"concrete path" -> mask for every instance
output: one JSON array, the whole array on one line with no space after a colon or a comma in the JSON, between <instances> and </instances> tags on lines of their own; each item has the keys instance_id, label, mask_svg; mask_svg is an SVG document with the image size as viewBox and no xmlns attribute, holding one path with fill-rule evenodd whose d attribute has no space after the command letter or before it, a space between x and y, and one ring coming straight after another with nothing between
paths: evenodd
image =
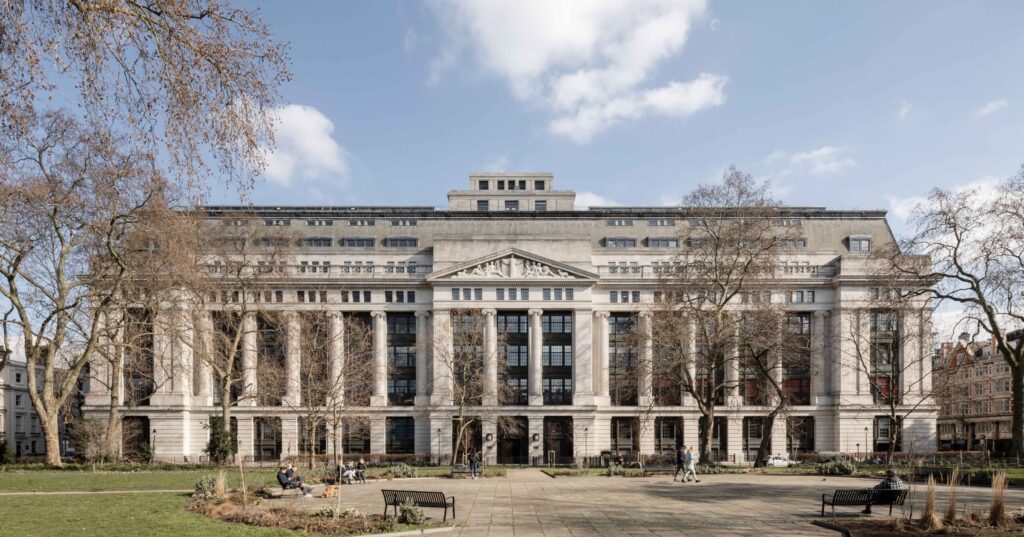
<instances>
[{"instance_id":1,"label":"concrete path","mask_svg":"<svg viewBox=\"0 0 1024 537\"><path fill-rule=\"evenodd\" d=\"M702 476L702 484L672 482L670 475L646 478L603 477L551 478L537 470L510 470L507 478L372 481L368 484L341 487L344 505L372 513L383 513L382 488L414 490L439 490L456 497L458 527L455 534L465 537L494 536L693 536L735 535L743 536L794 535L837 535L810 523L820 517L821 493L830 493L837 488L860 488L873 486L877 481L859 479L735 474ZM990 493L987 488L961 489L960 503L973 504L976 511L985 511ZM283 500L312 509L333 505L333 500L298 498ZM1007 491L1009 511L1024 504L1024 490ZM841 508L841 517L860 516L855 508ZM441 511L434 509L424 509L428 516L440 520ZM887 516L888 510L875 509L875 516ZM923 487L915 500L922 503ZM940 507L945 505L940 493Z\"/></svg>"},{"instance_id":2,"label":"concrete path","mask_svg":"<svg viewBox=\"0 0 1024 537\"><path fill-rule=\"evenodd\" d=\"M15 492L0 492L0 497L7 496L37 496L60 495L85 495L108 494L157 493L192 493L194 489L167 489L135 490L127 489L125 490L113 490L91 491L84 490L78 491L37 491Z\"/></svg>"}]
</instances>

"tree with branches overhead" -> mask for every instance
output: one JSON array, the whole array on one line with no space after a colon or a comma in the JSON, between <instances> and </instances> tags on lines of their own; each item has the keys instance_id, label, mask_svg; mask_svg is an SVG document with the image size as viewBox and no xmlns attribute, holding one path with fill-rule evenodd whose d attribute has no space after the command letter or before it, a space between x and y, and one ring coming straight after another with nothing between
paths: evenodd
<instances>
[{"instance_id":1,"label":"tree with branches overhead","mask_svg":"<svg viewBox=\"0 0 1024 537\"><path fill-rule=\"evenodd\" d=\"M39 416L45 440L48 465L61 466L58 423L61 407L76 393L79 374L103 338L103 320L110 318L124 287L136 270L136 256L128 243L129 231L146 213L166 212L171 191L156 167L152 156L134 150L129 141L109 138L65 114L53 113L32 118L31 130L18 137L5 128L0 133L0 280L0 294L10 306L3 318L3 348L11 348L16 337L25 354L30 399Z\"/></svg>"},{"instance_id":2,"label":"tree with branches overhead","mask_svg":"<svg viewBox=\"0 0 1024 537\"><path fill-rule=\"evenodd\" d=\"M502 415L496 410L498 402L506 400L511 391L509 386L499 380L505 377L507 363L500 354L503 339L495 327L495 334L488 334L490 323L497 322L486 317L496 315L493 310L463 309L451 311L451 324L450 333L435 334L434 366L444 370L443 378L450 379L446 386L434 386L434 393L449 392L454 406L453 431L454 444L450 464L455 465L461 456L464 460L470 449L477 449L473 437L484 423L492 423L500 434L514 434L519 423L511 417ZM488 342L490 336L496 343L492 349ZM488 362L497 366L493 369L486 366Z\"/></svg>"},{"instance_id":3,"label":"tree with branches overhead","mask_svg":"<svg viewBox=\"0 0 1024 537\"><path fill-rule=\"evenodd\" d=\"M996 351L1011 368L1012 453L1024 457L1024 337L1011 337L1024 326L1024 196L1024 167L1020 172L989 189L978 186L954 190L935 189L915 208L909 221L911 233L895 247L879 249L874 256L886 262L879 275L903 280L935 283L927 291L934 300L936 308L949 307L960 311L963 319L955 330L978 334L994 341ZM953 339L954 334L942 334L943 339Z\"/></svg>"},{"instance_id":4,"label":"tree with branches overhead","mask_svg":"<svg viewBox=\"0 0 1024 537\"><path fill-rule=\"evenodd\" d=\"M735 393L739 386L738 356L744 343L739 336L744 324L744 308L749 310L759 303L769 301L766 283L772 280L779 263L779 242L796 231L780 223L779 203L772 199L767 183L757 183L751 176L731 167L724 175L721 183L702 185L685 197L682 204L690 215L678 239L678 249L671 259L658 264L659 286L650 321L649 336L654 346L650 367L659 392L665 389L664 382L675 382L693 399L701 416L700 461L710 462L716 410L722 406L740 404ZM770 357L773 350L746 346L747 354Z\"/></svg>"}]
</instances>

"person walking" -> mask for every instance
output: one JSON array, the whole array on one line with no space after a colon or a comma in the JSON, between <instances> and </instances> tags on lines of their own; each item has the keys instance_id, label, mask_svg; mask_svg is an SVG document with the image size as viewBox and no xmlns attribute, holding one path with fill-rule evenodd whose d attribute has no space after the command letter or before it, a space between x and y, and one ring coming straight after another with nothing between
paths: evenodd
<instances>
[{"instance_id":1,"label":"person walking","mask_svg":"<svg viewBox=\"0 0 1024 537\"><path fill-rule=\"evenodd\" d=\"M699 483L700 481L696 474L695 465L695 460L692 445L687 450L684 460L685 466L685 470L683 480L683 482L688 482L691 475L692 475L694 482Z\"/></svg>"},{"instance_id":2,"label":"person walking","mask_svg":"<svg viewBox=\"0 0 1024 537\"><path fill-rule=\"evenodd\" d=\"M678 481L678 477L679 473L685 469L685 464L686 452L684 446L680 445L676 451L676 468L673 477L673 482ZM684 474L685 477L685 471Z\"/></svg>"}]
</instances>

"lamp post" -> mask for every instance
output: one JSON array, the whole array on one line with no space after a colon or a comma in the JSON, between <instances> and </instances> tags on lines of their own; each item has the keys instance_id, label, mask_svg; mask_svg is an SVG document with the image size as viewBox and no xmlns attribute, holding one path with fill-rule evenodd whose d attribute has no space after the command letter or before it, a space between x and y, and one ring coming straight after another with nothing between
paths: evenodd
<instances>
[{"instance_id":1,"label":"lamp post","mask_svg":"<svg viewBox=\"0 0 1024 537\"><path fill-rule=\"evenodd\" d=\"M441 464L441 428L437 428L437 439L438 447L437 451L438 461L438 466L442 465Z\"/></svg>"},{"instance_id":2,"label":"lamp post","mask_svg":"<svg viewBox=\"0 0 1024 537\"><path fill-rule=\"evenodd\" d=\"M151 463L155 461L156 445L156 438L157 430L153 428L151 432L150 447L150 461Z\"/></svg>"},{"instance_id":3,"label":"lamp post","mask_svg":"<svg viewBox=\"0 0 1024 537\"><path fill-rule=\"evenodd\" d=\"M862 445L859 443L856 444L857 450L857 454L858 460L861 456L860 447Z\"/></svg>"},{"instance_id":4,"label":"lamp post","mask_svg":"<svg viewBox=\"0 0 1024 537\"><path fill-rule=\"evenodd\" d=\"M871 453L874 451L873 448L869 448L869 446L868 427L864 427L865 441L865 458L867 458L867 453Z\"/></svg>"},{"instance_id":5,"label":"lamp post","mask_svg":"<svg viewBox=\"0 0 1024 537\"><path fill-rule=\"evenodd\" d=\"M589 438L588 434L589 428L585 426L584 431L585 441L584 460L586 463L586 467L589 467Z\"/></svg>"}]
</instances>

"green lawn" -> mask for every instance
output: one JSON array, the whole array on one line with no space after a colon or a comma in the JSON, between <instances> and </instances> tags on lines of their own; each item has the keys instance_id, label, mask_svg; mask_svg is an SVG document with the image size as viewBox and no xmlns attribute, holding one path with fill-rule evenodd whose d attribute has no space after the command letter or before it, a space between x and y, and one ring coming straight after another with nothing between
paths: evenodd
<instances>
[{"instance_id":1,"label":"green lawn","mask_svg":"<svg viewBox=\"0 0 1024 537\"><path fill-rule=\"evenodd\" d=\"M304 534L284 530L260 528L222 522L184 511L185 495L134 493L121 494L54 496L20 496L0 498L0 536L20 536L29 535L46 537L77 536L89 537L100 535L104 537L143 536L244 537L295 536Z\"/></svg>"},{"instance_id":2,"label":"green lawn","mask_svg":"<svg viewBox=\"0 0 1024 537\"><path fill-rule=\"evenodd\" d=\"M0 492L61 491L138 490L191 490L200 476L217 473L214 468L207 471L161 471L139 472L107 472L44 470L17 470L0 472ZM246 470L246 482L251 487L276 483L275 476L276 468ZM237 487L240 482L237 469L228 472L228 483L230 487Z\"/></svg>"}]
</instances>

